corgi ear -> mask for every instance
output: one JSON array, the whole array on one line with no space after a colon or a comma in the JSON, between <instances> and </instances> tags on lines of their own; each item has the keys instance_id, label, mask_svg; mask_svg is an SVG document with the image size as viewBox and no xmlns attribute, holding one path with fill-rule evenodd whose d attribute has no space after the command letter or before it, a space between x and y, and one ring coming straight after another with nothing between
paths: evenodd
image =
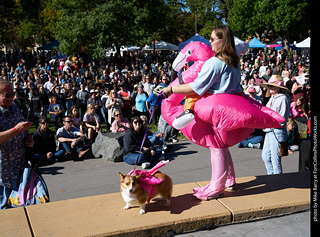
<instances>
[{"instance_id":1,"label":"corgi ear","mask_svg":"<svg viewBox=\"0 0 320 237\"><path fill-rule=\"evenodd\" d=\"M121 179L122 180L126 177L120 172L119 171L119 175Z\"/></svg>"}]
</instances>

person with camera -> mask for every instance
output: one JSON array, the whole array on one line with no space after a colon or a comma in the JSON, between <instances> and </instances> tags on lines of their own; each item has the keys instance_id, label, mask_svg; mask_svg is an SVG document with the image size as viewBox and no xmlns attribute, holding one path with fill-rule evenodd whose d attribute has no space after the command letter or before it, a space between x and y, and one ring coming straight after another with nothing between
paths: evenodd
<instances>
[{"instance_id":1,"label":"person with camera","mask_svg":"<svg viewBox=\"0 0 320 237\"><path fill-rule=\"evenodd\" d=\"M6 80L0 79L0 210L10 208L8 204L8 200L12 190L17 186L18 178L24 167L26 147L33 147L34 142L27 129L32 125L32 122L24 121L19 108L14 102L13 104L14 93L12 84Z\"/></svg>"},{"instance_id":2,"label":"person with camera","mask_svg":"<svg viewBox=\"0 0 320 237\"><path fill-rule=\"evenodd\" d=\"M122 132L126 132L130 127L130 124L127 118L122 117L122 114L120 110L116 109L114 112L114 116L115 120L113 121L111 129L112 131L112 133Z\"/></svg>"}]
</instances>

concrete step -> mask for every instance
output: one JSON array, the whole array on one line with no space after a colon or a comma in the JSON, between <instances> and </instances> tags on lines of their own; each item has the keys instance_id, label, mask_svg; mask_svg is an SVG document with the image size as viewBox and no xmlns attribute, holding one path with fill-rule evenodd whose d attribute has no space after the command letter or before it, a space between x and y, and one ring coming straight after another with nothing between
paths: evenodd
<instances>
[{"instance_id":1,"label":"concrete step","mask_svg":"<svg viewBox=\"0 0 320 237\"><path fill-rule=\"evenodd\" d=\"M310 209L310 173L305 172L301 173L291 173L269 176L254 176L237 178L235 191L225 192L224 198L208 201L199 201L192 195L194 187L204 185L209 182L190 183L174 185L171 207L163 207L164 202L159 200L151 201L146 208L146 214L139 215L139 207L135 207L128 210L122 210L125 205L120 193L115 193L48 203L40 205L26 206L26 216L22 207L10 210L0 211L0 223L4 220L8 223L1 228L0 235L14 231L14 225L20 232L21 226L15 223L23 223L24 229L28 233L28 222L34 236L137 236L165 235L170 231L177 233L198 229L207 226L218 226L237 222L254 220L302 211ZM28 236L21 233L14 236Z\"/></svg>"}]
</instances>

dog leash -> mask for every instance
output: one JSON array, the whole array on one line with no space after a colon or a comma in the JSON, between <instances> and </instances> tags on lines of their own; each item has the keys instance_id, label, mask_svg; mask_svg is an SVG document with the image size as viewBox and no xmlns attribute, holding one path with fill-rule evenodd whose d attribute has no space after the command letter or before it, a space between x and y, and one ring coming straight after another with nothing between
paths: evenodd
<instances>
[{"instance_id":1,"label":"dog leash","mask_svg":"<svg viewBox=\"0 0 320 237\"><path fill-rule=\"evenodd\" d=\"M155 106L156 107L155 105L154 107L151 114L148 125L146 128L146 129L142 142L139 152L138 156L135 162L135 164L133 169L130 173L130 174L134 173L137 165L137 163L139 159L144 143L146 139L147 134L149 130L148 131L148 127L152 120L155 110ZM156 106L158 99L163 96L163 93L167 99L168 96L166 95L167 94L162 91L157 97L155 104Z\"/></svg>"}]
</instances>

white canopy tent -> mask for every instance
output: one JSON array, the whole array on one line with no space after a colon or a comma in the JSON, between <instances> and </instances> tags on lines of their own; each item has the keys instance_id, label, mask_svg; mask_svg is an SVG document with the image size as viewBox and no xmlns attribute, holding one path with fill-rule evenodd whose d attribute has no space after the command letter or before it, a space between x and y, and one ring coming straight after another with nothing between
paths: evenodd
<instances>
[{"instance_id":1,"label":"white canopy tent","mask_svg":"<svg viewBox=\"0 0 320 237\"><path fill-rule=\"evenodd\" d=\"M301 42L296 44L295 46L298 48L310 48L310 39L312 38L309 37L307 38Z\"/></svg>"},{"instance_id":2,"label":"white canopy tent","mask_svg":"<svg viewBox=\"0 0 320 237\"><path fill-rule=\"evenodd\" d=\"M156 41L155 44L155 50L179 50L179 47L170 43L163 41ZM153 42L151 46L146 46L141 49L143 50L154 50L154 44Z\"/></svg>"},{"instance_id":3,"label":"white canopy tent","mask_svg":"<svg viewBox=\"0 0 320 237\"><path fill-rule=\"evenodd\" d=\"M237 51L237 53L240 57L240 53L243 52L244 55L246 51L247 51L249 47L249 42L242 41L242 40L237 37L234 37L235 46Z\"/></svg>"}]
</instances>

